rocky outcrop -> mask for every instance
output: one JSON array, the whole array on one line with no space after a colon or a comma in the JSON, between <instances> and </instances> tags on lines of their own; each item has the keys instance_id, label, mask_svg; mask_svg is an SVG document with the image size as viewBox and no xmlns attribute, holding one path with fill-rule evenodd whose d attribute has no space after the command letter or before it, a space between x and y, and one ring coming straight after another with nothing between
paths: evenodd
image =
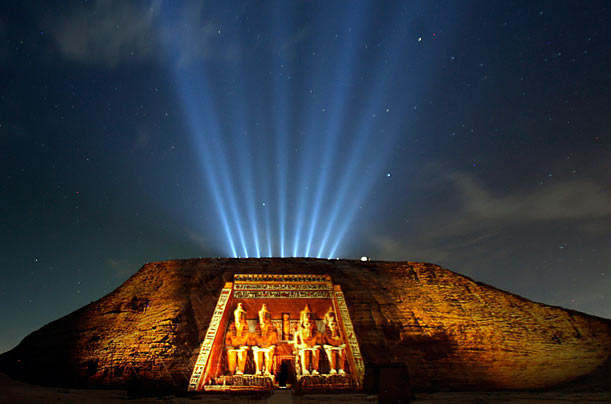
<instances>
[{"instance_id":1,"label":"rocky outcrop","mask_svg":"<svg viewBox=\"0 0 611 404\"><path fill-rule=\"evenodd\" d=\"M540 304L472 280L435 265L424 263L302 259L192 259L151 263L146 265L112 293L30 334L15 348L0 357L2 370L16 378L40 384L119 387L143 381L163 382L179 389L185 388L222 285L237 273L306 273L329 274L344 292L366 365L370 369L391 364L406 364L414 390L527 389L552 387L598 375L604 387L610 388L611 321L564 309Z\"/></svg>"}]
</instances>

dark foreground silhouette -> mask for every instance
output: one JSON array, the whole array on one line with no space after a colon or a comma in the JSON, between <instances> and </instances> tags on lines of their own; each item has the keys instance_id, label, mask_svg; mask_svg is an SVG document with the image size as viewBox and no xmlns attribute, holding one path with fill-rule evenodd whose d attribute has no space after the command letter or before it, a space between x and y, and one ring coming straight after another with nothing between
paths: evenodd
<instances>
[{"instance_id":1,"label":"dark foreground silhouette","mask_svg":"<svg viewBox=\"0 0 611 404\"><path fill-rule=\"evenodd\" d=\"M300 404L329 402L342 403L376 403L378 399L377 395L355 394L307 395L298 396L287 390L280 390L271 395L259 396L244 395L231 397L231 402L226 395L200 395L184 397L171 396L134 398L129 396L127 390L107 390L73 389L40 386L23 383L15 380L0 372L0 404L41 403L55 402L68 403L106 403L127 402L131 403L152 402L160 402L160 397L164 403L191 403L195 402L218 403L275 403L279 404L286 403ZM582 391L577 387L571 390L538 392L475 392L461 393L451 392L427 394L422 393L417 394L413 403L420 404L440 404L444 403L463 404L493 404L501 403L524 404L539 404L544 403L567 404L584 403L593 404L611 403L611 391Z\"/></svg>"}]
</instances>

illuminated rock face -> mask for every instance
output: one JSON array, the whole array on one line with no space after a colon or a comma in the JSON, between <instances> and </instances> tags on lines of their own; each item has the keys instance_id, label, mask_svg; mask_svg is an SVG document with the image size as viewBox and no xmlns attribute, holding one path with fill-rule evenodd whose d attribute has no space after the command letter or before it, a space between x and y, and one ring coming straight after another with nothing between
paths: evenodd
<instances>
[{"instance_id":1,"label":"illuminated rock face","mask_svg":"<svg viewBox=\"0 0 611 404\"><path fill-rule=\"evenodd\" d=\"M333 285L330 275L304 274L264 274L236 274L231 282L227 282L221 292L199 352L189 384L189 391L224 391L269 390L275 388L291 388L302 391L362 390L365 367L344 295L339 285ZM321 358L321 351L326 352Z\"/></svg>"},{"instance_id":2,"label":"illuminated rock face","mask_svg":"<svg viewBox=\"0 0 611 404\"><path fill-rule=\"evenodd\" d=\"M539 304L474 281L434 265L421 263L299 259L192 259L148 264L112 293L30 334L16 348L0 357L2 370L14 376L37 384L125 386L133 381L156 380L186 390L203 340L223 286L237 274L329 274L334 285L341 285L366 368L365 385L374 368L401 363L407 365L412 389L519 389L552 387L589 375L595 375L607 387L611 387L611 321L560 308Z\"/></svg>"}]
</instances>

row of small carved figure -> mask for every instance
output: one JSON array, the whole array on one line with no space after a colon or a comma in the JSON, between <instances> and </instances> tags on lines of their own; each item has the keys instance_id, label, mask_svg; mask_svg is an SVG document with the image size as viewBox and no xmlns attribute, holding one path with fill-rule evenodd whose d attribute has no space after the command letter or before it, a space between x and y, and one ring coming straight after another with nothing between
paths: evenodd
<instances>
[{"instance_id":1,"label":"row of small carved figure","mask_svg":"<svg viewBox=\"0 0 611 404\"><path fill-rule=\"evenodd\" d=\"M300 313L299 325L292 342L296 359L296 369L299 376L318 375L320 366L320 348L323 347L330 366L330 374L345 374L346 346L335 314L331 307L324 316L325 328L325 333L321 334L316 328L315 315L307 303L305 307ZM225 348L227 356L227 368L230 374L244 374L249 347L252 347L253 355L256 369L255 374L262 374L271 375L274 364L275 348L278 342L278 336L271 320L271 314L264 303L258 313L259 320L256 336L248 330L247 313L243 307L242 303L238 303L234 313L234 321L230 326L225 339Z\"/></svg>"},{"instance_id":2,"label":"row of small carved figure","mask_svg":"<svg viewBox=\"0 0 611 404\"><path fill-rule=\"evenodd\" d=\"M233 375L231 376L219 376L219 377L210 379L208 383L210 385L219 385L226 386L224 385L253 386L266 386L273 387L273 378L257 376L253 375Z\"/></svg>"},{"instance_id":3,"label":"row of small carved figure","mask_svg":"<svg viewBox=\"0 0 611 404\"><path fill-rule=\"evenodd\" d=\"M271 274L234 274L234 281L238 282L253 281L269 281L312 282L330 282L330 277L327 275L301 275L297 274L293 275L281 274L283 275Z\"/></svg>"}]
</instances>

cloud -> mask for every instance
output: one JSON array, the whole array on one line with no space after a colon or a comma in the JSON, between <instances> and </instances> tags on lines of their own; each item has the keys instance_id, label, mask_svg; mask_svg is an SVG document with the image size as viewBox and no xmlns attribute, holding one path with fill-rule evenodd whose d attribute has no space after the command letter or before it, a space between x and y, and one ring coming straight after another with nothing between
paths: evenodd
<instances>
[{"instance_id":1,"label":"cloud","mask_svg":"<svg viewBox=\"0 0 611 404\"><path fill-rule=\"evenodd\" d=\"M583 179L570 180L554 185L549 185L525 192L495 197L471 177L463 174L456 174L449 177L460 197L462 204L462 213L472 220L491 220L505 224L523 224L541 221L576 219L593 219L611 215L611 195L599 184L591 180Z\"/></svg>"},{"instance_id":2,"label":"cloud","mask_svg":"<svg viewBox=\"0 0 611 404\"><path fill-rule=\"evenodd\" d=\"M89 4L79 4L75 5L60 16L48 16L50 33L56 41L63 55L74 61L101 64L113 67L126 60L135 61L140 61L148 59L152 56L158 46L153 28L154 21L159 8L154 5L146 9L137 7L134 3L125 1L99 0Z\"/></svg>"},{"instance_id":3,"label":"cloud","mask_svg":"<svg viewBox=\"0 0 611 404\"><path fill-rule=\"evenodd\" d=\"M401 261L407 259L414 261L422 261L440 263L448 262L456 257L457 252L464 251L468 251L473 255L483 256L486 252L482 243L493 237L496 233L485 233L477 235L472 235L468 237L458 237L454 236L446 237L442 237L443 233L434 230L423 233L418 233L414 239L404 239L394 238L377 234L372 235L371 241L373 245L374 258L379 259L395 261Z\"/></svg>"},{"instance_id":4,"label":"cloud","mask_svg":"<svg viewBox=\"0 0 611 404\"><path fill-rule=\"evenodd\" d=\"M134 272L134 267L130 264L128 260L120 259L109 259L107 262L107 266L112 270L115 278L123 279L126 278Z\"/></svg>"},{"instance_id":5,"label":"cloud","mask_svg":"<svg viewBox=\"0 0 611 404\"><path fill-rule=\"evenodd\" d=\"M210 242L206 237L200 234L190 230L186 230L189 240L193 241L194 242L198 245L202 247L209 248L211 243Z\"/></svg>"},{"instance_id":6,"label":"cloud","mask_svg":"<svg viewBox=\"0 0 611 404\"><path fill-rule=\"evenodd\" d=\"M395 238L372 233L371 240L373 247L373 259L380 259L392 261L401 261L406 259L418 261L439 262L443 262L449 253L439 248L431 248L423 245L411 243Z\"/></svg>"},{"instance_id":7,"label":"cloud","mask_svg":"<svg viewBox=\"0 0 611 404\"><path fill-rule=\"evenodd\" d=\"M409 208L413 210L417 204L419 208L417 214L412 213L408 233L404 227L396 230L403 233L392 235L387 230L372 232L370 238L374 257L397 260L412 259L436 262L454 262L460 255L498 257L505 252L491 247L507 237L526 237L535 229L560 223L572 226L575 232L595 238L608 234L608 226L611 221L611 194L604 186L592 179L574 179L551 185L499 194L484 186L473 177L464 173L457 173L430 178L411 192L428 196ZM433 194L433 190L443 189L442 195ZM443 204L437 205L435 200L444 200Z\"/></svg>"},{"instance_id":8,"label":"cloud","mask_svg":"<svg viewBox=\"0 0 611 404\"><path fill-rule=\"evenodd\" d=\"M97 0L90 3L74 5L60 16L50 12L43 18L49 27L48 31L55 40L62 54L70 60L81 63L100 64L113 68L123 63L157 61L169 59L178 66L183 66L198 62L212 60L224 62L237 60L243 55L243 50L239 43L225 35L222 25L206 6L205 2L190 2L173 4L154 1L147 7L143 7L133 2L113 0Z\"/></svg>"},{"instance_id":9,"label":"cloud","mask_svg":"<svg viewBox=\"0 0 611 404\"><path fill-rule=\"evenodd\" d=\"M191 2L184 5L179 11L176 19L179 23L166 22L160 25L159 36L165 49L169 49L175 64L180 67L188 66L194 63L208 60L223 61L234 61L240 58L243 52L238 43L227 38L221 23L207 10L204 2Z\"/></svg>"}]
</instances>

